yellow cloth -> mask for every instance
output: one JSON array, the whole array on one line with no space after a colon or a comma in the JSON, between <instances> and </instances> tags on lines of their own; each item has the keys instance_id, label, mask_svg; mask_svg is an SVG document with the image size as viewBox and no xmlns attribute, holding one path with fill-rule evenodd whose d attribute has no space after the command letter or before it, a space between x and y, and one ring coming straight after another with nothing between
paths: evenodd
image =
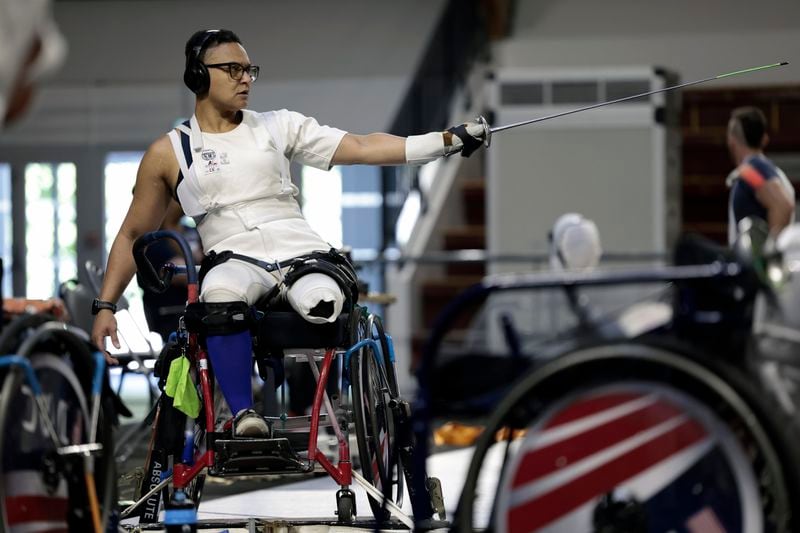
<instances>
[{"instance_id":1,"label":"yellow cloth","mask_svg":"<svg viewBox=\"0 0 800 533\"><path fill-rule=\"evenodd\" d=\"M174 400L173 404L175 408L193 418L199 416L200 404L196 389L190 375L190 363L186 355L175 359L171 362L165 389L165 393Z\"/></svg>"}]
</instances>

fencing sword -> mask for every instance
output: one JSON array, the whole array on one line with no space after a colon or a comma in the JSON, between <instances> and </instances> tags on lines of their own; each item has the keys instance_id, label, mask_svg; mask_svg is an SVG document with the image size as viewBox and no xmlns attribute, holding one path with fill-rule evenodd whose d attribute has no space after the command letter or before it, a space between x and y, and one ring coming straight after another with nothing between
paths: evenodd
<instances>
[{"instance_id":1,"label":"fencing sword","mask_svg":"<svg viewBox=\"0 0 800 533\"><path fill-rule=\"evenodd\" d=\"M712 81L752 72L788 65L787 60L775 63L739 70L697 80L612 100L603 102L567 111L495 127L491 127L483 116L478 116L476 120L483 128L485 137L484 144L486 148L490 147L492 134L498 132L552 119L601 107L656 94Z\"/></svg>"}]
</instances>

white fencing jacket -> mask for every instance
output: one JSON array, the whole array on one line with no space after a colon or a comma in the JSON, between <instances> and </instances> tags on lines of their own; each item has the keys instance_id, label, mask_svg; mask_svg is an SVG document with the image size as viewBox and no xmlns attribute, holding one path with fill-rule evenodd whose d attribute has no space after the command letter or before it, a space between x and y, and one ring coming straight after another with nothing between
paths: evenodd
<instances>
[{"instance_id":1,"label":"white fencing jacket","mask_svg":"<svg viewBox=\"0 0 800 533\"><path fill-rule=\"evenodd\" d=\"M333 156L346 131L321 125L314 119L286 109L262 113L244 110L242 122L232 131L224 133L206 133L201 131L195 117L168 133L181 170L175 194L185 213L195 219L205 252L229 250L270 262L281 261L317 250L331 248L306 222L295 199L298 190L291 182L289 167L291 160L323 170L330 169Z\"/></svg>"}]
</instances>

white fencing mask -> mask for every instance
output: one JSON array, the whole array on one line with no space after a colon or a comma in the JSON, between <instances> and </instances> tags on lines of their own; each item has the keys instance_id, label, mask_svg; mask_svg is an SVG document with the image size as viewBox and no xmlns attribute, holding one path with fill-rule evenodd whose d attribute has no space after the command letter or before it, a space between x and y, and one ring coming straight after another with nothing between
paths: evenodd
<instances>
[{"instance_id":1,"label":"white fencing mask","mask_svg":"<svg viewBox=\"0 0 800 533\"><path fill-rule=\"evenodd\" d=\"M586 270L596 267L602 254L602 249L598 230L596 225L592 220L588 219L577 213L567 213L560 216L553 225L550 235L550 265L553 270Z\"/></svg>"}]
</instances>

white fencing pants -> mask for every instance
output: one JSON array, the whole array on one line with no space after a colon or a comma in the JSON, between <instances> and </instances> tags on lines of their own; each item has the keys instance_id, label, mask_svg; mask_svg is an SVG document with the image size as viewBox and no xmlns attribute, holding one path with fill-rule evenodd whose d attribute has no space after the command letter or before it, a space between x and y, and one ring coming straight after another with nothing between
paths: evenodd
<instances>
[{"instance_id":1,"label":"white fencing pants","mask_svg":"<svg viewBox=\"0 0 800 533\"><path fill-rule=\"evenodd\" d=\"M243 301L252 306L276 285L281 283L282 275L277 271L269 272L253 264L235 259L231 259L212 268L205 277L201 288L200 301L219 303L226 302ZM297 279L291 287L281 289L292 308L308 321L319 324L335 321L341 312L345 297L339 286L333 278L321 273L310 273Z\"/></svg>"}]
</instances>

